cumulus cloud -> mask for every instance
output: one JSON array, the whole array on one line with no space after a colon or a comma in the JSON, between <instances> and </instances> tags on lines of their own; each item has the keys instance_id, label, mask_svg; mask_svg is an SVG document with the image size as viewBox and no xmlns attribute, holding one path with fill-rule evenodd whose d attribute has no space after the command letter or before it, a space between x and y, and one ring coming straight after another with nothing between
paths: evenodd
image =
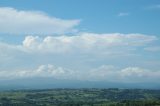
<instances>
[{"instance_id":1,"label":"cumulus cloud","mask_svg":"<svg viewBox=\"0 0 160 106\"><path fill-rule=\"evenodd\" d=\"M96 69L90 70L89 73L88 78L91 80L107 81L116 82L135 82L133 83L138 82L158 82L156 81L160 80L160 71L155 71L142 68L138 67L133 67L119 68L119 67L103 65L103 66L100 67Z\"/></svg>"},{"instance_id":2,"label":"cumulus cloud","mask_svg":"<svg viewBox=\"0 0 160 106\"><path fill-rule=\"evenodd\" d=\"M133 64L130 64L130 60L122 55L127 55L128 51L132 53L136 53L140 54L139 49L144 50L140 59L135 59L133 63L138 63L133 66L139 65L139 61L144 61L147 56L142 55L146 52L144 48L150 47L152 43L153 43L157 40L156 36L147 35L139 34L121 34L119 33L107 34L85 33L81 33L74 36L61 35L63 36L48 36L44 37L34 36L26 36L22 44L14 45L0 42L0 79L18 78L45 77L47 78L66 79L92 81L96 81L129 82L156 82L156 80L160 80L160 71L153 71L155 70L152 66L151 69L139 67L132 67ZM126 63L126 67L120 68L119 62L116 63L117 59L107 60L111 56L115 57L115 53L119 55L124 63ZM86 62L86 59L95 59L97 62ZM53 65L45 65L49 63L58 65L61 64L63 65L61 67L57 67ZM106 66L108 65L100 66L100 65L106 63L113 64L113 66ZM64 64L70 64L66 70ZM33 64L30 68L27 62ZM92 66L88 68L91 64L95 64L98 66ZM14 65L12 68L8 67L10 64ZM84 57L86 58L77 58L78 56ZM45 64L43 65L37 66L40 64ZM30 69L24 69L28 67ZM36 68L32 67L39 66ZM81 68L76 68L79 66ZM7 66L8 68L4 68ZM93 69L91 68L96 67Z\"/></svg>"},{"instance_id":3,"label":"cumulus cloud","mask_svg":"<svg viewBox=\"0 0 160 106\"><path fill-rule=\"evenodd\" d=\"M65 35L56 37L48 36L44 38L43 38L36 36L26 36L26 37L23 42L23 47L29 52L48 53L58 53L75 52L92 53L98 53L96 52L107 54L107 53L109 54L114 52L118 52L120 48L125 51L132 49L136 49L136 47L139 47L144 46L158 39L154 36L150 36L141 34L122 34L118 33L108 34L101 34L87 33L83 33L76 36L67 36Z\"/></svg>"},{"instance_id":4,"label":"cumulus cloud","mask_svg":"<svg viewBox=\"0 0 160 106\"><path fill-rule=\"evenodd\" d=\"M151 43L156 41L158 37L140 34L119 34L121 33L105 34L85 33L83 33L78 35L72 36L63 35L61 36L49 36L45 37L33 36L26 36L22 43L22 44L15 45L11 44L4 43L0 43L0 58L1 67L4 63L5 62L9 64L9 63L13 62L12 65L15 61L26 64L25 61L30 61L29 58L33 58L35 57L41 61L41 57L37 57L40 56L49 56L46 58L53 58L53 56L58 54L60 56L56 58L60 58L66 54L66 53L72 57L75 56L83 56L88 55L88 57L84 59L92 60L90 59L99 59L99 57L103 58L110 57L118 57L131 56L138 55L135 53L139 52L139 48L143 49L149 47ZM81 61L84 62L83 58ZM63 60L58 60L61 61Z\"/></svg>"},{"instance_id":5,"label":"cumulus cloud","mask_svg":"<svg viewBox=\"0 0 160 106\"><path fill-rule=\"evenodd\" d=\"M80 71L68 69L61 67L57 67L53 65L49 64L47 65L41 65L36 69L24 70L0 71L0 79L14 79L33 78L47 78L60 79L73 80L92 81L98 81L117 82L137 83L140 82L140 83L145 82L157 82L159 79L160 81L160 71L155 71L142 68L138 67L131 67L121 68L113 66L104 65L94 69L92 69L86 72L84 71Z\"/></svg>"},{"instance_id":6,"label":"cumulus cloud","mask_svg":"<svg viewBox=\"0 0 160 106\"><path fill-rule=\"evenodd\" d=\"M19 10L9 7L0 7L0 32L2 33L6 33L23 34L58 34L62 33L73 32L77 30L74 27L78 25L80 21L81 20L66 20L53 17L49 16L46 14L42 12L38 11L25 11Z\"/></svg>"},{"instance_id":7,"label":"cumulus cloud","mask_svg":"<svg viewBox=\"0 0 160 106\"><path fill-rule=\"evenodd\" d=\"M57 67L53 65L49 64L47 65L41 65L36 69L20 70L4 71L0 71L0 79L15 79L19 78L17 79L22 78L31 78L35 77L33 78L42 77L51 77L57 79L70 79L72 77L73 79L73 74L76 75L76 71L74 71L60 67Z\"/></svg>"}]
</instances>

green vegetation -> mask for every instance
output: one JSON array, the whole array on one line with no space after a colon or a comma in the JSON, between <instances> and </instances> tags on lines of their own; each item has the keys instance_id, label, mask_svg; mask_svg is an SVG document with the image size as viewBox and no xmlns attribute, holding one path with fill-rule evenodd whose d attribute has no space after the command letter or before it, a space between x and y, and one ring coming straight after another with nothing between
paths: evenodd
<instances>
[{"instance_id":1,"label":"green vegetation","mask_svg":"<svg viewBox=\"0 0 160 106\"><path fill-rule=\"evenodd\" d=\"M0 106L160 106L160 90L156 90L136 89L120 89L115 88L111 89L56 89L36 90L24 90L6 91L0 92Z\"/></svg>"}]
</instances>

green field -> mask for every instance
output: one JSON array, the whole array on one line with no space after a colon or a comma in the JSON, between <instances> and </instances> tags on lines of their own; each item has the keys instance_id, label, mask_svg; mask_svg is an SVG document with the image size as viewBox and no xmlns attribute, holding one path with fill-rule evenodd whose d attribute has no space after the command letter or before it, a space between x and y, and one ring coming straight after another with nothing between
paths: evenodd
<instances>
[{"instance_id":1,"label":"green field","mask_svg":"<svg viewBox=\"0 0 160 106\"><path fill-rule=\"evenodd\" d=\"M160 90L156 90L138 89L121 89L113 88L111 89L55 89L35 90L19 90L5 91L1 91L0 94L0 106L160 106Z\"/></svg>"}]
</instances>

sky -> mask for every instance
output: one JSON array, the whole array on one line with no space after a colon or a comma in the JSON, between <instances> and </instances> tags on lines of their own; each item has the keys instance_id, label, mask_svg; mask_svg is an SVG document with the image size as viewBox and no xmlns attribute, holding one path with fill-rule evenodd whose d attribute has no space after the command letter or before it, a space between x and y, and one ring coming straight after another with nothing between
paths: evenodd
<instances>
[{"instance_id":1,"label":"sky","mask_svg":"<svg viewBox=\"0 0 160 106\"><path fill-rule=\"evenodd\" d=\"M28 79L29 80L33 78L46 78L60 80L86 81L97 82L130 83L154 83L159 84L160 76L160 21L160 0L67 0L15 0L1 0L0 3L0 80Z\"/></svg>"}]
</instances>

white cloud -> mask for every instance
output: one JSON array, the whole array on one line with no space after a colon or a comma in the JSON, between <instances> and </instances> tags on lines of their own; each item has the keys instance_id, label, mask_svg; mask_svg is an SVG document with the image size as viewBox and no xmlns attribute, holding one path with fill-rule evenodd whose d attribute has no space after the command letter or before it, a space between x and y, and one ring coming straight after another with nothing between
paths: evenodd
<instances>
[{"instance_id":1,"label":"white cloud","mask_svg":"<svg viewBox=\"0 0 160 106\"><path fill-rule=\"evenodd\" d=\"M37 36L26 36L25 40L23 42L23 47L29 52L48 53L59 53L74 52L93 53L100 53L105 54L119 53L121 47L121 52L123 49L125 53L126 51L130 50L132 50L136 49L136 47L146 46L148 44L158 39L154 36L150 36L141 34L122 34L118 33L108 34L101 34L87 33L83 33L76 36L64 36L66 35L55 37L50 36L43 38L41 38Z\"/></svg>"},{"instance_id":2,"label":"white cloud","mask_svg":"<svg viewBox=\"0 0 160 106\"><path fill-rule=\"evenodd\" d=\"M13 55L14 56L21 52L22 50L22 48L21 47L17 45L13 45L5 43L0 42L0 62L1 64L6 62L7 63L11 60L9 59L13 59Z\"/></svg>"},{"instance_id":3,"label":"white cloud","mask_svg":"<svg viewBox=\"0 0 160 106\"><path fill-rule=\"evenodd\" d=\"M25 34L58 34L60 33L73 32L77 30L74 27L78 25L80 21L81 20L65 20L49 16L42 12L38 11L23 11L17 10L13 8L7 7L0 7L0 32L3 33Z\"/></svg>"},{"instance_id":4,"label":"white cloud","mask_svg":"<svg viewBox=\"0 0 160 106\"><path fill-rule=\"evenodd\" d=\"M63 36L49 36L45 37L33 36L26 36L22 44L16 45L8 44L0 42L0 79L15 78L19 78L42 77L49 77L59 79L71 79L75 80L76 79L80 80L93 81L112 81L119 82L117 81L126 82L146 82L159 80L160 76L160 71L154 71L153 66L151 69L138 67L130 67L134 64L131 64L129 58L124 57L128 52L132 53L136 53L140 54L139 49L143 50L151 44L157 40L157 37L149 35L137 34L122 34L118 33L108 34L83 33L82 33L74 36L61 35ZM143 52L139 60L136 56L135 60L133 59L133 63L137 63L133 66L139 65L139 61L144 61L147 56L143 56ZM98 68L93 69L91 68L96 67L104 63L107 64L107 63L112 64L112 62L114 66L107 66L105 65ZM118 62L124 62L127 66L123 68L118 68L122 64ZM95 59L95 62L86 62L87 59ZM45 65L45 64L55 64L62 67L55 67L54 65ZM116 57L115 59L115 54L119 56L121 60ZM28 69L24 69L31 65L33 65ZM34 69L35 65L39 67ZM38 66L40 63L44 65ZM112 55L114 58L110 58ZM80 66L82 68L76 68ZM92 66L95 64L97 66ZM9 68L4 68L7 66ZM144 53L147 51L143 51ZM80 58L76 57L80 56ZM12 65L12 67L8 66ZM62 68L67 66L66 68Z\"/></svg>"},{"instance_id":5,"label":"white cloud","mask_svg":"<svg viewBox=\"0 0 160 106\"><path fill-rule=\"evenodd\" d=\"M76 71L71 71L71 70L60 67L57 67L53 65L47 64L49 65L41 65L36 69L20 70L4 71L0 71L0 79L15 79L19 78L17 79L22 78L31 78L35 77L33 78L42 77L51 77L57 79L69 79L74 77L75 74L76 76Z\"/></svg>"},{"instance_id":6,"label":"white cloud","mask_svg":"<svg viewBox=\"0 0 160 106\"><path fill-rule=\"evenodd\" d=\"M139 52L137 48L142 48L142 49L150 46L150 43L154 42L158 39L154 36L145 35L139 34L121 34L117 33L113 34L101 34L87 33L83 33L75 36L68 36L66 35L54 37L52 36L43 37L33 36L26 36L22 44L16 45L4 43L0 42L0 62L2 66L5 62L9 64L9 63L17 61L22 61L20 62L26 64L25 61L26 60L30 57L31 58L38 57L36 58L40 60L38 61L42 61L40 56L45 56L47 55L52 57L52 56L57 54L59 55L58 59L66 54L72 57L75 56L83 56L88 55L88 57L84 59L86 59L90 60L91 59L96 59L110 57L122 57L138 55L136 54L141 55L137 52ZM82 62L85 60L81 60Z\"/></svg>"},{"instance_id":7,"label":"white cloud","mask_svg":"<svg viewBox=\"0 0 160 106\"><path fill-rule=\"evenodd\" d=\"M55 66L50 64L46 65L41 65L37 68L36 69L24 70L20 70L4 71L0 71L0 79L2 80L7 79L11 79L36 78L47 78L60 79L73 80L92 81L99 81L118 82L125 82L129 83L146 82L158 82L160 79L160 71L156 71L145 69L138 67L131 67L121 68L113 66L110 66L104 65L94 69L92 69L88 71L78 71Z\"/></svg>"},{"instance_id":8,"label":"white cloud","mask_svg":"<svg viewBox=\"0 0 160 106\"><path fill-rule=\"evenodd\" d=\"M124 16L128 16L130 14L126 12L121 12L117 15L121 17Z\"/></svg>"},{"instance_id":9,"label":"white cloud","mask_svg":"<svg viewBox=\"0 0 160 106\"><path fill-rule=\"evenodd\" d=\"M94 69L89 71L88 77L87 79L89 78L91 80L108 81L115 82L158 82L159 79L160 81L160 71L155 71L142 68L138 67L132 67L120 68L113 66L107 66L105 65L100 67L96 69Z\"/></svg>"}]
</instances>

